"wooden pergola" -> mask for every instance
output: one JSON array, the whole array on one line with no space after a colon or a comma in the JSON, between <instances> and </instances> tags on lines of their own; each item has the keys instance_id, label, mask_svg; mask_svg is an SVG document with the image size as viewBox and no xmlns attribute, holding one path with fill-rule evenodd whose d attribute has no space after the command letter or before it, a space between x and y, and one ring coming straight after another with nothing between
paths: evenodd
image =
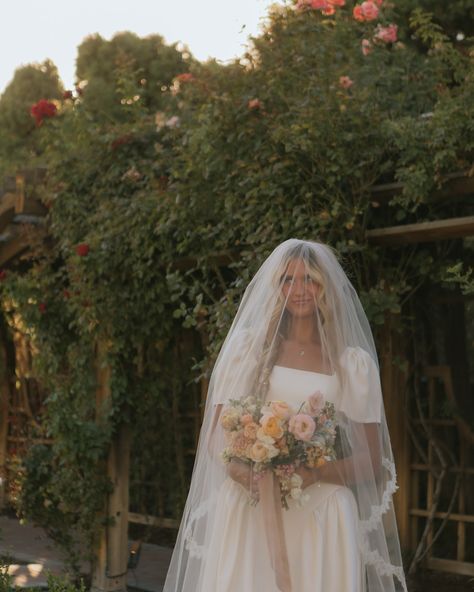
<instances>
[{"instance_id":1,"label":"wooden pergola","mask_svg":"<svg viewBox=\"0 0 474 592\"><path fill-rule=\"evenodd\" d=\"M106 515L116 520L104 529L93 577L93 589L98 592L126 590L126 578L129 559L128 538L128 526L130 522L174 529L179 525L175 519L133 513L129 511L130 432L125 425L118 432L110 448L108 462L108 474L115 488L107 501ZM404 376L391 362L393 356L404 348L399 339L387 325L387 338L380 354L385 405L398 473L399 490L394 499L402 546L409 549L416 535L412 517L428 511L410 506L410 496L413 488L412 475L413 469L410 465L410 444L405 415L405 401L400 400ZM0 191L0 266L6 268L17 265L20 258L35 246L34 228L42 227L47 210L37 197L34 187L42 181L43 170L21 172L13 179L7 179ZM401 247L419 242L444 240L474 235L474 215L464 217L367 230L367 239L371 244ZM8 431L11 396L8 377L3 375L0 388L0 476L5 474L7 447L10 436ZM101 409L110 396L110 372L104 361L108 344L98 342L96 346L97 376L96 409ZM450 178L436 197L442 199L455 199L474 194L474 178L460 172ZM398 183L372 187L372 198L382 204L403 188ZM474 565L461 561L432 565L440 568L474 574ZM463 529L466 522L474 522L474 516L454 516L459 525L459 536L462 544ZM234 253L222 253L216 257L216 264L224 265L233 259ZM176 262L176 268L187 268L193 261L184 259ZM5 502L4 482L0 480L0 508ZM446 369L428 370L432 376L441 376ZM202 401L206 398L207 385L202 383ZM5 360L5 344L1 342L0 353ZM14 344L20 350L22 344ZM17 354L16 363L21 363ZM447 393L452 397L452 389Z\"/></svg>"}]
</instances>

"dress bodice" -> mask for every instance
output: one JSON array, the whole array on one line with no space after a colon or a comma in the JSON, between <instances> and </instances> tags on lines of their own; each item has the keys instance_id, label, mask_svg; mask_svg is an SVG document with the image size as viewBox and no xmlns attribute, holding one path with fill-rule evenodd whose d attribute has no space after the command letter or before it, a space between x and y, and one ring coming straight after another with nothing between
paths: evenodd
<instances>
[{"instance_id":1,"label":"dress bodice","mask_svg":"<svg viewBox=\"0 0 474 592\"><path fill-rule=\"evenodd\" d=\"M331 375L310 371L276 365L274 365L269 378L269 386L266 398L266 402L274 400L285 401L297 411L306 398L316 391L320 391L323 395L326 401L332 402L337 405L339 392L337 376L335 373Z\"/></svg>"}]
</instances>

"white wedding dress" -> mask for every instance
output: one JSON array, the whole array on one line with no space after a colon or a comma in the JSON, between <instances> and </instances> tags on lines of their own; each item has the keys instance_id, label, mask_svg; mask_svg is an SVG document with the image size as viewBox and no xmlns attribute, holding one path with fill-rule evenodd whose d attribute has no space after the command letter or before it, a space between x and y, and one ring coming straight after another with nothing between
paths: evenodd
<instances>
[{"instance_id":1,"label":"white wedding dress","mask_svg":"<svg viewBox=\"0 0 474 592\"><path fill-rule=\"evenodd\" d=\"M289 500L290 510L282 509L285 536L291 575L292 592L364 592L361 556L357 540L358 512L353 492L345 486L327 483L316 483L303 490L311 498L300 508L294 500ZM204 562L197 592L279 592L275 582L275 574L270 563L260 505L251 506L248 501L248 492L239 484L227 476L219 491L214 524L210 546ZM266 400L285 400L296 411L307 396L319 389L327 400L336 403L339 396L339 383L335 375L329 375L281 366L273 366ZM366 408L368 404L367 373L358 381L357 370L366 367L360 351L350 347L353 377L352 385L361 387L359 403ZM357 404L357 395L353 400Z\"/></svg>"}]
</instances>

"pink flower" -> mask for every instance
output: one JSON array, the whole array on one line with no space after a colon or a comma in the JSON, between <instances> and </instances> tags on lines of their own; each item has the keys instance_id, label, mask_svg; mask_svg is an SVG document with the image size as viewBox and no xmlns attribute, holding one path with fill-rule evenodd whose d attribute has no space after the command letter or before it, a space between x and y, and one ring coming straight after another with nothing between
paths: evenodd
<instances>
[{"instance_id":1,"label":"pink flower","mask_svg":"<svg viewBox=\"0 0 474 592\"><path fill-rule=\"evenodd\" d=\"M325 404L325 400L324 396L321 391L317 391L308 397L305 405L307 412L313 415L318 415L323 409Z\"/></svg>"},{"instance_id":2,"label":"pink flower","mask_svg":"<svg viewBox=\"0 0 474 592\"><path fill-rule=\"evenodd\" d=\"M324 10L328 8L329 6L329 1L327 0L312 0L311 2L311 6L313 9L320 10Z\"/></svg>"},{"instance_id":3,"label":"pink flower","mask_svg":"<svg viewBox=\"0 0 474 592\"><path fill-rule=\"evenodd\" d=\"M322 10L322 14L327 15L325 16L330 16L334 14L335 14L336 10L334 6L328 5L327 8L323 9Z\"/></svg>"},{"instance_id":4,"label":"pink flower","mask_svg":"<svg viewBox=\"0 0 474 592\"><path fill-rule=\"evenodd\" d=\"M371 21L377 18L379 13L379 9L373 0L365 0L362 4L354 6L353 13L354 18L360 22L365 21Z\"/></svg>"},{"instance_id":5,"label":"pink flower","mask_svg":"<svg viewBox=\"0 0 474 592\"><path fill-rule=\"evenodd\" d=\"M367 56L372 50L372 46L371 42L367 39L363 39L361 45L362 52L364 56Z\"/></svg>"},{"instance_id":6,"label":"pink flower","mask_svg":"<svg viewBox=\"0 0 474 592\"><path fill-rule=\"evenodd\" d=\"M309 440L313 434L315 430L316 425L314 419L310 416L306 414L297 414L292 416L289 422L289 431L294 434L295 438L301 440Z\"/></svg>"},{"instance_id":7,"label":"pink flower","mask_svg":"<svg viewBox=\"0 0 474 592\"><path fill-rule=\"evenodd\" d=\"M386 43L395 43L397 40L398 26L395 24L391 24L386 27L384 27L379 24L376 30L374 35L374 39L380 40Z\"/></svg>"},{"instance_id":8,"label":"pink flower","mask_svg":"<svg viewBox=\"0 0 474 592\"><path fill-rule=\"evenodd\" d=\"M242 415L240 419L241 424L244 425L244 426L253 422L253 418L252 415L247 413L247 414Z\"/></svg>"},{"instance_id":9,"label":"pink flower","mask_svg":"<svg viewBox=\"0 0 474 592\"><path fill-rule=\"evenodd\" d=\"M248 108L251 109L258 109L262 107L262 105L261 101L257 98L256 99L252 99L248 101Z\"/></svg>"},{"instance_id":10,"label":"pink flower","mask_svg":"<svg viewBox=\"0 0 474 592\"><path fill-rule=\"evenodd\" d=\"M354 83L352 79L348 76L340 76L339 81L340 86L346 89L350 88Z\"/></svg>"}]
</instances>

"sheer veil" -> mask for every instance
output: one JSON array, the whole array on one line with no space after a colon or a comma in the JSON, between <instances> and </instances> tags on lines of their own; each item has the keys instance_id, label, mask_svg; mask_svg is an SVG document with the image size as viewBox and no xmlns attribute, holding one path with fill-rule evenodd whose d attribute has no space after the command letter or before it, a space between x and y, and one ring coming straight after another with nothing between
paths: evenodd
<instances>
[{"instance_id":1,"label":"sheer veil","mask_svg":"<svg viewBox=\"0 0 474 592\"><path fill-rule=\"evenodd\" d=\"M318 480L341 484L352 491L357 505L358 547L364 569L364 592L407 591L392 497L397 488L395 467L384 410L377 355L370 326L355 290L330 247L318 242L290 239L278 245L263 263L247 287L212 371L190 487L163 592L218 592L201 588L202 576L215 519L216 504L222 484L229 477L229 464L223 461L222 451L229 444L225 425L234 419L228 405L232 401L255 400L264 406L272 369L281 359L292 360L288 344L290 327L297 314L299 323L310 325L315 338L313 347L298 355L295 362L282 364L297 367L304 363L308 369L336 375L338 387L335 414L337 426L336 458L313 469ZM270 552L277 585L283 592L292 590L285 574L285 538L279 513L292 511L281 507L271 496L260 497L254 509L266 513L267 532L262 534L262 552ZM241 464L249 470L248 491L249 503L255 500L252 476L254 469L243 460ZM269 453L282 443L265 439L258 452ZM304 270L302 284L291 271L295 264ZM252 450L253 440L240 442L247 453ZM308 552L301 561L314 561ZM236 483L236 487L246 487L245 483Z\"/></svg>"}]
</instances>

